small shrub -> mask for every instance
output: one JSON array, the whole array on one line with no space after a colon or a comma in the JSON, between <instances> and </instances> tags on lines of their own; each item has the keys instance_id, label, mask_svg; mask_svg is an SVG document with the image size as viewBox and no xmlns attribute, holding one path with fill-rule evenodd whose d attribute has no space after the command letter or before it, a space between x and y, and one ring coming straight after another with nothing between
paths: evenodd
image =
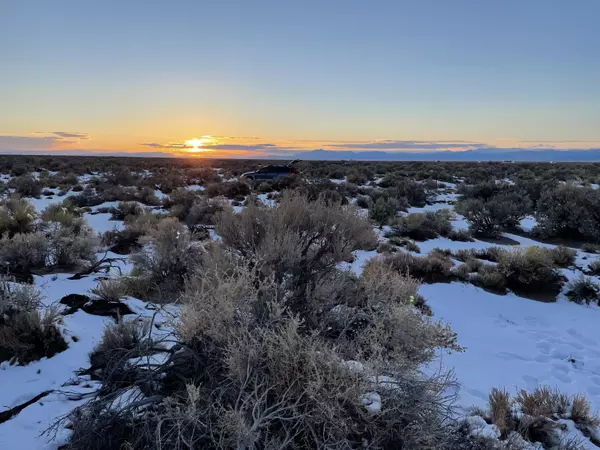
<instances>
[{"instance_id":1,"label":"small shrub","mask_svg":"<svg viewBox=\"0 0 600 450\"><path fill-rule=\"evenodd\" d=\"M112 302L118 302L123 295L124 290L122 284L119 279L107 279L105 280L101 280L96 287L91 290L91 293L98 299L103 301Z\"/></svg>"},{"instance_id":2,"label":"small shrub","mask_svg":"<svg viewBox=\"0 0 600 450\"><path fill-rule=\"evenodd\" d=\"M508 435L508 432L514 427L511 408L511 401L510 394L504 390L493 388L489 396L488 402L492 423L496 425L505 439Z\"/></svg>"},{"instance_id":3,"label":"small shrub","mask_svg":"<svg viewBox=\"0 0 600 450\"><path fill-rule=\"evenodd\" d=\"M395 270L403 274L409 275L425 282L439 282L450 281L456 277L452 271L453 265L451 261L445 256L433 252L425 256L414 256L405 252L398 252L386 257L387 263Z\"/></svg>"},{"instance_id":4,"label":"small shrub","mask_svg":"<svg viewBox=\"0 0 600 450\"><path fill-rule=\"evenodd\" d=\"M600 242L600 218L596 213L600 208L600 191L589 188L583 188L570 184L566 184L543 192L540 199L536 213L538 224L533 231L543 237L559 236L569 238L575 238L595 242Z\"/></svg>"},{"instance_id":5,"label":"small shrub","mask_svg":"<svg viewBox=\"0 0 600 450\"><path fill-rule=\"evenodd\" d=\"M397 246L406 248L409 252L410 251L417 253L420 253L420 247L413 241L409 239L395 236L393 236L387 240L389 243Z\"/></svg>"},{"instance_id":6,"label":"small shrub","mask_svg":"<svg viewBox=\"0 0 600 450\"><path fill-rule=\"evenodd\" d=\"M593 254L600 253L600 246L592 243L587 242L581 245L581 247L582 251Z\"/></svg>"},{"instance_id":7,"label":"small shrub","mask_svg":"<svg viewBox=\"0 0 600 450\"><path fill-rule=\"evenodd\" d=\"M600 261L598 260L597 260L590 263L589 262L588 269L588 273L591 275L599 276L600 274Z\"/></svg>"},{"instance_id":8,"label":"small shrub","mask_svg":"<svg viewBox=\"0 0 600 450\"><path fill-rule=\"evenodd\" d=\"M381 226L384 225L397 215L397 208L398 206L396 200L391 198L380 198L374 202L370 204L369 209L369 217L379 225Z\"/></svg>"},{"instance_id":9,"label":"small shrub","mask_svg":"<svg viewBox=\"0 0 600 450\"><path fill-rule=\"evenodd\" d=\"M473 259L477 257L476 251L473 249L459 249L454 253L454 257L458 260L462 262L466 262L468 260Z\"/></svg>"},{"instance_id":10,"label":"small shrub","mask_svg":"<svg viewBox=\"0 0 600 450\"><path fill-rule=\"evenodd\" d=\"M3 278L0 282L0 361L10 360L23 364L45 357L50 357L57 353L65 350L67 345L55 324L59 316L57 310L51 308L42 313L37 310L40 305L40 295L36 290L29 286L18 284Z\"/></svg>"},{"instance_id":11,"label":"small shrub","mask_svg":"<svg viewBox=\"0 0 600 450\"><path fill-rule=\"evenodd\" d=\"M148 284L148 290L156 300L166 301L171 300L183 287L186 277L199 267L203 251L197 241L193 241L193 236L187 227L174 218L167 218L160 221L156 226L150 230L149 235L139 239L142 246L139 251L131 256L134 266L132 274L137 277L139 285Z\"/></svg>"},{"instance_id":12,"label":"small shrub","mask_svg":"<svg viewBox=\"0 0 600 450\"><path fill-rule=\"evenodd\" d=\"M474 239L471 234L470 231L466 230L453 230L448 233L447 237L451 240L461 242L474 242Z\"/></svg>"},{"instance_id":13,"label":"small shrub","mask_svg":"<svg viewBox=\"0 0 600 450\"><path fill-rule=\"evenodd\" d=\"M24 196L39 197L42 191L42 184L32 176L28 174L16 178L10 179L9 185L14 188L17 193Z\"/></svg>"},{"instance_id":14,"label":"small shrub","mask_svg":"<svg viewBox=\"0 0 600 450\"><path fill-rule=\"evenodd\" d=\"M34 233L20 233L16 234L10 239L6 233L0 240L0 265L4 272L15 274L30 274L32 270L42 268L46 266L50 245L45 234L40 232Z\"/></svg>"},{"instance_id":15,"label":"small shrub","mask_svg":"<svg viewBox=\"0 0 600 450\"><path fill-rule=\"evenodd\" d=\"M500 247L488 247L480 250L477 250L475 256L478 258L486 260L492 262L498 262L503 254L507 251Z\"/></svg>"},{"instance_id":16,"label":"small shrub","mask_svg":"<svg viewBox=\"0 0 600 450\"><path fill-rule=\"evenodd\" d=\"M599 303L600 299L600 286L589 277L582 275L578 279L571 281L567 286L567 290L566 295L569 300L579 304Z\"/></svg>"},{"instance_id":17,"label":"small shrub","mask_svg":"<svg viewBox=\"0 0 600 450\"><path fill-rule=\"evenodd\" d=\"M502 230L515 228L519 223L531 210L531 202L527 196L522 196L512 193L510 194L499 194L492 197L488 200L484 200L480 198L468 198L458 202L455 209L460 214L464 216L470 224L470 230L475 234L492 237L498 237Z\"/></svg>"},{"instance_id":18,"label":"small shrub","mask_svg":"<svg viewBox=\"0 0 600 450\"><path fill-rule=\"evenodd\" d=\"M391 228L391 234L395 236L405 236L417 240L424 241L429 239L433 239L439 236L447 236L451 231L451 226L449 213L446 209L434 212L418 213L410 214L406 216L396 218Z\"/></svg>"},{"instance_id":19,"label":"small shrub","mask_svg":"<svg viewBox=\"0 0 600 450\"><path fill-rule=\"evenodd\" d=\"M119 202L116 208L111 209L111 220L123 220L130 216L135 216L140 215L144 213L144 208L134 201L130 201L126 202Z\"/></svg>"},{"instance_id":20,"label":"small shrub","mask_svg":"<svg viewBox=\"0 0 600 450\"><path fill-rule=\"evenodd\" d=\"M558 292L562 281L562 277L560 273L554 269L554 262L551 253L542 248L533 246L525 249L519 248L515 248L501 253L499 259L497 267L499 272L503 275L509 288L523 291Z\"/></svg>"},{"instance_id":21,"label":"small shrub","mask_svg":"<svg viewBox=\"0 0 600 450\"><path fill-rule=\"evenodd\" d=\"M387 242L381 242L377 248L377 253L392 253L398 251L397 247Z\"/></svg>"},{"instance_id":22,"label":"small shrub","mask_svg":"<svg viewBox=\"0 0 600 450\"><path fill-rule=\"evenodd\" d=\"M371 199L369 196L363 195L359 195L356 200L356 205L360 208L365 209L369 209L371 203Z\"/></svg>"},{"instance_id":23,"label":"small shrub","mask_svg":"<svg viewBox=\"0 0 600 450\"><path fill-rule=\"evenodd\" d=\"M18 197L11 197L0 204L0 235L7 233L10 237L17 233L28 233L34 231L34 224L37 214L34 206L25 200Z\"/></svg>"},{"instance_id":24,"label":"small shrub","mask_svg":"<svg viewBox=\"0 0 600 450\"><path fill-rule=\"evenodd\" d=\"M454 274L460 279L463 280L468 281L470 278L472 273L471 269L467 264L463 263L453 269Z\"/></svg>"},{"instance_id":25,"label":"small shrub","mask_svg":"<svg viewBox=\"0 0 600 450\"><path fill-rule=\"evenodd\" d=\"M496 266L488 265L482 265L478 270L476 274L472 280L474 284L488 290L499 293L505 293L506 280L504 276L497 270Z\"/></svg>"},{"instance_id":26,"label":"small shrub","mask_svg":"<svg viewBox=\"0 0 600 450\"><path fill-rule=\"evenodd\" d=\"M123 382L118 378L123 376L123 372L127 371L130 359L147 353L147 351L151 344L149 337L150 325L148 321L132 320L122 320L117 323L111 323L106 326L100 341L90 354L89 358L92 365L97 370L102 369L104 388L105 389L115 382Z\"/></svg>"},{"instance_id":27,"label":"small shrub","mask_svg":"<svg viewBox=\"0 0 600 450\"><path fill-rule=\"evenodd\" d=\"M555 265L559 267L568 267L574 264L577 251L563 246L559 246L553 248L549 250Z\"/></svg>"}]
</instances>

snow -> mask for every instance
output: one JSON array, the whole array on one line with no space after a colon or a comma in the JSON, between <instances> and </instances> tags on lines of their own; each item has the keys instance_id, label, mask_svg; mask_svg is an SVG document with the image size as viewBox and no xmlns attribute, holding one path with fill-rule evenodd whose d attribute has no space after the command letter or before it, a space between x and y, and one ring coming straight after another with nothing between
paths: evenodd
<instances>
[{"instance_id":1,"label":"snow","mask_svg":"<svg viewBox=\"0 0 600 450\"><path fill-rule=\"evenodd\" d=\"M267 198L268 194L260 194L256 196L262 203L269 207L275 207L276 203L275 200Z\"/></svg>"},{"instance_id":2,"label":"snow","mask_svg":"<svg viewBox=\"0 0 600 450\"><path fill-rule=\"evenodd\" d=\"M435 203L431 204L428 204L423 207L409 207L408 209L408 213L422 213L426 212L431 211L435 212L444 209L453 209L453 205L446 203Z\"/></svg>"},{"instance_id":3,"label":"snow","mask_svg":"<svg viewBox=\"0 0 600 450\"><path fill-rule=\"evenodd\" d=\"M531 216L527 216L521 220L519 226L522 230L526 232L530 232L537 224L537 220L533 217Z\"/></svg>"},{"instance_id":4,"label":"snow","mask_svg":"<svg viewBox=\"0 0 600 450\"><path fill-rule=\"evenodd\" d=\"M189 190L195 191L193 190L200 191L204 191L205 189L205 187L200 185L188 185L184 187L186 188L184 189Z\"/></svg>"},{"instance_id":5,"label":"snow","mask_svg":"<svg viewBox=\"0 0 600 450\"><path fill-rule=\"evenodd\" d=\"M369 392L362 397L362 402L368 412L375 414L381 412L381 403L382 403L380 395L376 392Z\"/></svg>"},{"instance_id":6,"label":"snow","mask_svg":"<svg viewBox=\"0 0 600 450\"><path fill-rule=\"evenodd\" d=\"M341 184L346 182L346 179L344 178L342 179L329 179L329 181L335 184Z\"/></svg>"},{"instance_id":7,"label":"snow","mask_svg":"<svg viewBox=\"0 0 600 450\"><path fill-rule=\"evenodd\" d=\"M123 229L123 222L118 220L110 220L111 213L95 213L97 214L84 213L84 217L88 223L93 229L99 233L112 230L119 230Z\"/></svg>"},{"instance_id":8,"label":"snow","mask_svg":"<svg viewBox=\"0 0 600 450\"><path fill-rule=\"evenodd\" d=\"M155 191L154 189L154 194L157 198L161 200L169 197L168 195L163 193L161 190L157 189Z\"/></svg>"},{"instance_id":9,"label":"snow","mask_svg":"<svg viewBox=\"0 0 600 450\"><path fill-rule=\"evenodd\" d=\"M45 208L51 204L57 203L61 203L64 199L64 198L53 196L46 197L44 196L39 197L41 198L26 197L25 200L32 204L35 208L37 212L42 212Z\"/></svg>"},{"instance_id":10,"label":"snow","mask_svg":"<svg viewBox=\"0 0 600 450\"><path fill-rule=\"evenodd\" d=\"M513 393L520 389L532 390L541 385L551 385L568 394L585 393L595 409L600 408L600 352L597 334L597 324L600 319L600 308L583 306L563 301L544 303L524 299L511 293L503 296L492 294L469 284L451 283L445 284L422 285L420 290L433 310L434 317L448 322L458 336L459 344L467 348L462 353L442 354L442 361L445 366L454 370L462 386L459 393L459 404L464 407L475 406L485 407L491 387L503 387Z\"/></svg>"}]
</instances>

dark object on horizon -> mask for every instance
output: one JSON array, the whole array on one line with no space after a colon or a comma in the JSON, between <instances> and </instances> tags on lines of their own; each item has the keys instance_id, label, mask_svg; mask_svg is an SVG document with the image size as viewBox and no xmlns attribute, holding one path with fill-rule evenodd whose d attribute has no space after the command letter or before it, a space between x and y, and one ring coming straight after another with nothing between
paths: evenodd
<instances>
[{"instance_id":1,"label":"dark object on horizon","mask_svg":"<svg viewBox=\"0 0 600 450\"><path fill-rule=\"evenodd\" d=\"M243 173L241 176L242 178L250 180L273 180L292 176L297 173L296 169L292 166L300 160L294 160L286 165L271 165L265 166L261 168L256 171Z\"/></svg>"}]
</instances>

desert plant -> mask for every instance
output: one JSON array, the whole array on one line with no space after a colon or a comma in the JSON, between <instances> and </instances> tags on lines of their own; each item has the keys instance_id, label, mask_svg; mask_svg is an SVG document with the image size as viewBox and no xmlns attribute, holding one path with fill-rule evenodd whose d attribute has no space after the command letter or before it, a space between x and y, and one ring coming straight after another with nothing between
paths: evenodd
<instances>
[{"instance_id":1,"label":"desert plant","mask_svg":"<svg viewBox=\"0 0 600 450\"><path fill-rule=\"evenodd\" d=\"M10 180L9 185L13 187L17 193L24 196L39 197L42 191L42 184L32 176L30 174L26 174L19 177Z\"/></svg>"},{"instance_id":2,"label":"desert plant","mask_svg":"<svg viewBox=\"0 0 600 450\"><path fill-rule=\"evenodd\" d=\"M95 298L103 301L114 302L118 302L123 295L124 290L121 281L118 279L107 279L105 280L101 280L95 288L91 289L90 293L91 292Z\"/></svg>"},{"instance_id":3,"label":"desert plant","mask_svg":"<svg viewBox=\"0 0 600 450\"><path fill-rule=\"evenodd\" d=\"M588 267L588 271L590 275L596 275L596 276L600 275L600 261L598 260L589 263Z\"/></svg>"},{"instance_id":4,"label":"desert plant","mask_svg":"<svg viewBox=\"0 0 600 450\"><path fill-rule=\"evenodd\" d=\"M505 288L507 281L504 275L498 271L496 266L486 264L479 267L476 274L472 280L473 284L497 293L505 293Z\"/></svg>"},{"instance_id":5,"label":"desert plant","mask_svg":"<svg viewBox=\"0 0 600 450\"><path fill-rule=\"evenodd\" d=\"M578 278L568 283L566 295L569 300L579 304L586 303L586 304L593 303L600 303L600 286L589 277L582 275Z\"/></svg>"},{"instance_id":6,"label":"desert plant","mask_svg":"<svg viewBox=\"0 0 600 450\"><path fill-rule=\"evenodd\" d=\"M533 246L525 249L519 248L510 249L501 253L499 259L497 267L499 272L503 275L509 288L513 289L526 291L557 292L560 288L562 281L562 276L554 267L554 263L552 254L543 248Z\"/></svg>"},{"instance_id":7,"label":"desert plant","mask_svg":"<svg viewBox=\"0 0 600 450\"><path fill-rule=\"evenodd\" d=\"M0 238L0 265L4 272L15 274L29 274L32 270L42 268L46 266L50 245L45 234L40 231L35 233L18 233L11 237L7 233Z\"/></svg>"},{"instance_id":8,"label":"desert plant","mask_svg":"<svg viewBox=\"0 0 600 450\"><path fill-rule=\"evenodd\" d=\"M420 253L420 247L413 241L411 239L393 236L388 239L389 243L397 246L406 248L406 250L411 251L416 253Z\"/></svg>"},{"instance_id":9,"label":"desert plant","mask_svg":"<svg viewBox=\"0 0 600 450\"><path fill-rule=\"evenodd\" d=\"M67 345L55 324L59 316L58 311L52 308L48 308L41 312L37 310L41 305L41 298L39 293L30 286L19 284L10 279L2 278L0 282L0 361L11 360L23 364L45 357L50 357L57 353L66 349Z\"/></svg>"},{"instance_id":10,"label":"desert plant","mask_svg":"<svg viewBox=\"0 0 600 450\"><path fill-rule=\"evenodd\" d=\"M11 236L17 233L26 233L34 231L34 223L37 216L34 206L25 200L19 197L11 197L0 203L0 235L7 233Z\"/></svg>"},{"instance_id":11,"label":"desert plant","mask_svg":"<svg viewBox=\"0 0 600 450\"><path fill-rule=\"evenodd\" d=\"M597 212L600 211L600 192L590 188L583 188L570 184L566 184L544 192L540 199L536 213L538 224L533 231L545 237L558 236L591 240L597 243L600 239L600 217Z\"/></svg>"},{"instance_id":12,"label":"desert plant","mask_svg":"<svg viewBox=\"0 0 600 450\"><path fill-rule=\"evenodd\" d=\"M447 236L450 240L462 242L473 242L474 240L471 234L472 233L467 230L453 230L449 232Z\"/></svg>"},{"instance_id":13,"label":"desert plant","mask_svg":"<svg viewBox=\"0 0 600 450\"><path fill-rule=\"evenodd\" d=\"M274 208L259 207L251 205L238 214L226 210L220 217L215 229L225 245L241 257L262 265L262 273L274 273L277 282L284 282L300 308L303 302L302 298L310 293L320 280L335 271L339 263L351 259L353 250L364 249L375 249L377 245L377 238L368 220L358 215L356 209L350 205L331 204L322 198L310 203L303 195L286 192Z\"/></svg>"},{"instance_id":14,"label":"desert plant","mask_svg":"<svg viewBox=\"0 0 600 450\"><path fill-rule=\"evenodd\" d=\"M413 213L406 216L396 218L391 226L390 234L396 236L405 236L415 240L424 241L429 239L433 239L439 236L447 236L451 231L450 215L448 210L440 210L440 211L421 213Z\"/></svg>"},{"instance_id":15,"label":"desert plant","mask_svg":"<svg viewBox=\"0 0 600 450\"><path fill-rule=\"evenodd\" d=\"M164 301L171 300L183 287L184 282L187 276L199 267L203 251L187 227L174 218L161 219L155 227L150 229L149 235L140 238L141 248L131 256L134 266L132 274L137 277L140 284L147 284L154 299Z\"/></svg>"},{"instance_id":16,"label":"desert plant","mask_svg":"<svg viewBox=\"0 0 600 450\"><path fill-rule=\"evenodd\" d=\"M559 267L566 267L570 266L574 264L577 251L563 246L558 246L549 250L553 260L554 264Z\"/></svg>"},{"instance_id":17,"label":"desert plant","mask_svg":"<svg viewBox=\"0 0 600 450\"><path fill-rule=\"evenodd\" d=\"M403 274L409 275L426 282L437 282L450 281L456 277L452 271L453 263L445 256L431 251L427 256L414 256L405 252L398 252L386 257L388 264L395 270Z\"/></svg>"},{"instance_id":18,"label":"desert plant","mask_svg":"<svg viewBox=\"0 0 600 450\"><path fill-rule=\"evenodd\" d=\"M385 224L397 215L398 204L395 199L390 198L386 198L380 197L374 202L369 205L369 217L379 225L381 226Z\"/></svg>"}]
</instances>

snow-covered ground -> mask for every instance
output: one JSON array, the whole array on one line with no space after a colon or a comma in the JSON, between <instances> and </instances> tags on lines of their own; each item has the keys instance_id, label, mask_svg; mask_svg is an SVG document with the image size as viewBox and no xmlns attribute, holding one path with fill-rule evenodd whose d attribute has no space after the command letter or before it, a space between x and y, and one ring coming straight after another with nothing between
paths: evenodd
<instances>
[{"instance_id":1,"label":"snow-covered ground","mask_svg":"<svg viewBox=\"0 0 600 450\"><path fill-rule=\"evenodd\" d=\"M584 306L565 301L545 303L524 299L513 294L496 295L465 283L421 285L420 293L426 297L435 317L447 321L458 336L459 343L466 348L465 352L441 355L443 365L454 370L460 383L459 402L462 406L485 406L491 387L505 388L514 394L519 389L533 390L540 385L549 385L569 394L582 393L587 395L595 408L600 408L600 340L597 336L597 327L600 320L600 307Z\"/></svg>"},{"instance_id":2,"label":"snow-covered ground","mask_svg":"<svg viewBox=\"0 0 600 450\"><path fill-rule=\"evenodd\" d=\"M434 318L447 321L458 336L459 344L466 348L463 353L441 354L436 364L455 371L459 384L458 403L460 407L485 406L491 387L505 388L513 394L520 389L532 390L541 385L555 387L568 394L582 393L587 395L594 409L600 410L600 337L596 339L597 325L600 321L600 307L570 304L561 293L556 303L542 303L520 297L512 293L497 295L469 284L455 282L422 285L420 291L433 311ZM65 442L69 432L61 428L56 436L39 436L56 420L84 401L77 396L93 392L98 386L88 378L76 376L77 370L89 366L88 355L101 338L104 327L113 320L78 311L62 318L60 327L70 347L65 352L22 366L10 366L5 362L0 365L0 412L20 404L45 391L54 390L50 394L26 408L10 420L0 425L0 449L56 449ZM71 293L86 294L98 283L94 276L69 281L70 273L35 277L35 284L43 294L45 305L56 304L63 296ZM436 248L456 250L507 246L477 240L473 242L456 242L443 237L418 243L422 255ZM110 213L98 213L99 208L116 207L119 202L105 202L83 216L97 232L123 228L123 222L110 220ZM434 203L421 208L409 208L409 213L452 209L457 197L455 184L439 182L442 188ZM357 251L353 262L340 265L359 275L366 261L378 255L377 251ZM126 298L125 303L140 317L148 317L154 313L145 302ZM504 234L522 246L554 247L515 234ZM29 199L39 212L52 203L60 202L64 199L55 195L50 198ZM583 268L600 256L578 251L575 266ZM464 217L455 215L452 220L453 229L468 229L468 224ZM536 224L534 217L526 217L520 224L524 231L530 231ZM570 268L561 270L570 280L581 275L580 269ZM131 264L121 260L118 268L124 273L131 271ZM257 197L269 207L275 204L265 193ZM376 229L381 241L389 227ZM168 321L167 315L159 312L158 320ZM202 186L191 185L187 189L203 190ZM218 240L218 236L210 229L210 238ZM84 182L93 176L82 176L79 181ZM159 199L167 196L161 192L155 191ZM242 211L244 206L233 206L236 212ZM108 257L120 257L111 253Z\"/></svg>"}]
</instances>

